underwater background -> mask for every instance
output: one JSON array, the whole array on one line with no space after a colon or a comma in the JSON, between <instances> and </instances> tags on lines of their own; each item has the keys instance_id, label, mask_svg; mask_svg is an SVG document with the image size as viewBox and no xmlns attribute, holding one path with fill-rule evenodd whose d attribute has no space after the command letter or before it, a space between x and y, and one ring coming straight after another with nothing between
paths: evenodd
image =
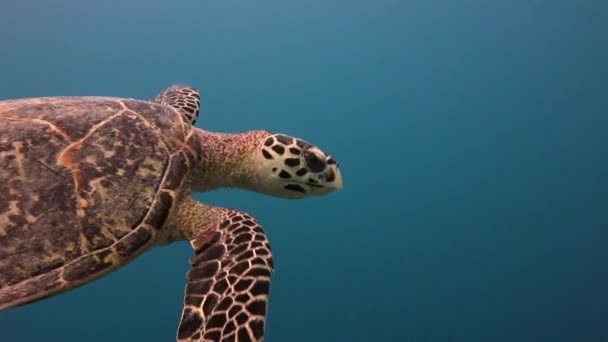
<instances>
[{"instance_id":1,"label":"underwater background","mask_svg":"<svg viewBox=\"0 0 608 342\"><path fill-rule=\"evenodd\" d=\"M517 0L375 0L150 1L2 0L0 4L0 99L56 95L103 95L149 99L173 83L187 83L202 90L203 108L197 126L224 132L267 129L302 137L333 155L341 164L345 189L327 196L289 201L237 190L223 190L196 196L207 203L241 209L256 216L269 234L276 266L271 291L266 341L608 341L608 28L607 1ZM175 341L191 248L184 242L154 249L118 271L85 286L41 302L0 312L0 341Z\"/></svg>"}]
</instances>

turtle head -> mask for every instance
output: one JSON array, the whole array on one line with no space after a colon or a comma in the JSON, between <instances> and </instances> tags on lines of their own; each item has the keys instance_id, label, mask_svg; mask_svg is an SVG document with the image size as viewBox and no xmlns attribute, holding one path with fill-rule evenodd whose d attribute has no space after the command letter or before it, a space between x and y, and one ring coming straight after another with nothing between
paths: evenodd
<instances>
[{"instance_id":1,"label":"turtle head","mask_svg":"<svg viewBox=\"0 0 608 342\"><path fill-rule=\"evenodd\" d=\"M204 192L227 187L245 189L281 198L295 199L305 197L323 195L342 188L342 178L337 162L329 155L317 147L301 139L260 130L234 134L211 132L196 128L202 152L201 164L193 175L192 190L196 192Z\"/></svg>"},{"instance_id":2,"label":"turtle head","mask_svg":"<svg viewBox=\"0 0 608 342\"><path fill-rule=\"evenodd\" d=\"M315 146L301 139L281 134L266 132L257 143L257 147L254 151L253 162L255 191L278 197L295 199L311 196L323 195L342 188L342 178L338 164L331 156Z\"/></svg>"}]
</instances>

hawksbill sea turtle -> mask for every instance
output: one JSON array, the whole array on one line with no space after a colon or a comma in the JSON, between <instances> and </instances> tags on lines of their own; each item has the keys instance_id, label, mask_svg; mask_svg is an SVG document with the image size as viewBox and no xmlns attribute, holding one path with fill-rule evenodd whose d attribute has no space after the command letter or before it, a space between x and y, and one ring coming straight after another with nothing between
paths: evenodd
<instances>
[{"instance_id":1,"label":"hawksbill sea turtle","mask_svg":"<svg viewBox=\"0 0 608 342\"><path fill-rule=\"evenodd\" d=\"M86 96L25 98L0 101L0 310L28 304L86 284L116 270L151 248L177 241L188 240L196 253L190 260L183 308L176 335L177 341L264 341L270 281L274 270L269 240L258 221L248 214L234 209L210 206L193 199L191 194L226 187L235 187L282 198L293 199L326 194L342 187L342 178L337 162L320 149L301 139L278 133L259 130L236 134L205 131L194 126L200 107L199 90L183 85L172 85L150 101L123 98Z\"/></svg>"}]
</instances>

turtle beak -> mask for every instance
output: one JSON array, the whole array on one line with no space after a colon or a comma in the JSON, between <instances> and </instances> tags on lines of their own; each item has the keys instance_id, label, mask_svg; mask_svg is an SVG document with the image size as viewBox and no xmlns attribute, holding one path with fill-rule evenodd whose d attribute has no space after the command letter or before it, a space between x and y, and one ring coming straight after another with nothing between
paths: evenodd
<instances>
[{"instance_id":1,"label":"turtle beak","mask_svg":"<svg viewBox=\"0 0 608 342\"><path fill-rule=\"evenodd\" d=\"M328 186L332 187L337 190L342 190L343 188L343 180L339 167L336 165L332 165L332 166L329 171L334 173L335 180L331 183L328 184Z\"/></svg>"},{"instance_id":2,"label":"turtle beak","mask_svg":"<svg viewBox=\"0 0 608 342\"><path fill-rule=\"evenodd\" d=\"M328 167L325 173L325 178L326 182L322 185L335 190L343 190L343 179L340 170L339 166L332 158L328 158Z\"/></svg>"}]
</instances>

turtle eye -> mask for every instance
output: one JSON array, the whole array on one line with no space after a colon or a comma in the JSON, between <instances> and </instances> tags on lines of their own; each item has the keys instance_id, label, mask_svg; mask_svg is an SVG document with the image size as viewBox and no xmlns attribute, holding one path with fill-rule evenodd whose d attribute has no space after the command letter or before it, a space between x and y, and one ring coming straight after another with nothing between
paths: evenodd
<instances>
[{"instance_id":1,"label":"turtle eye","mask_svg":"<svg viewBox=\"0 0 608 342\"><path fill-rule=\"evenodd\" d=\"M307 151L307 152L304 153L304 157L306 164L307 167L313 172L317 173L323 171L326 167L326 163L321 159L313 153Z\"/></svg>"}]
</instances>

